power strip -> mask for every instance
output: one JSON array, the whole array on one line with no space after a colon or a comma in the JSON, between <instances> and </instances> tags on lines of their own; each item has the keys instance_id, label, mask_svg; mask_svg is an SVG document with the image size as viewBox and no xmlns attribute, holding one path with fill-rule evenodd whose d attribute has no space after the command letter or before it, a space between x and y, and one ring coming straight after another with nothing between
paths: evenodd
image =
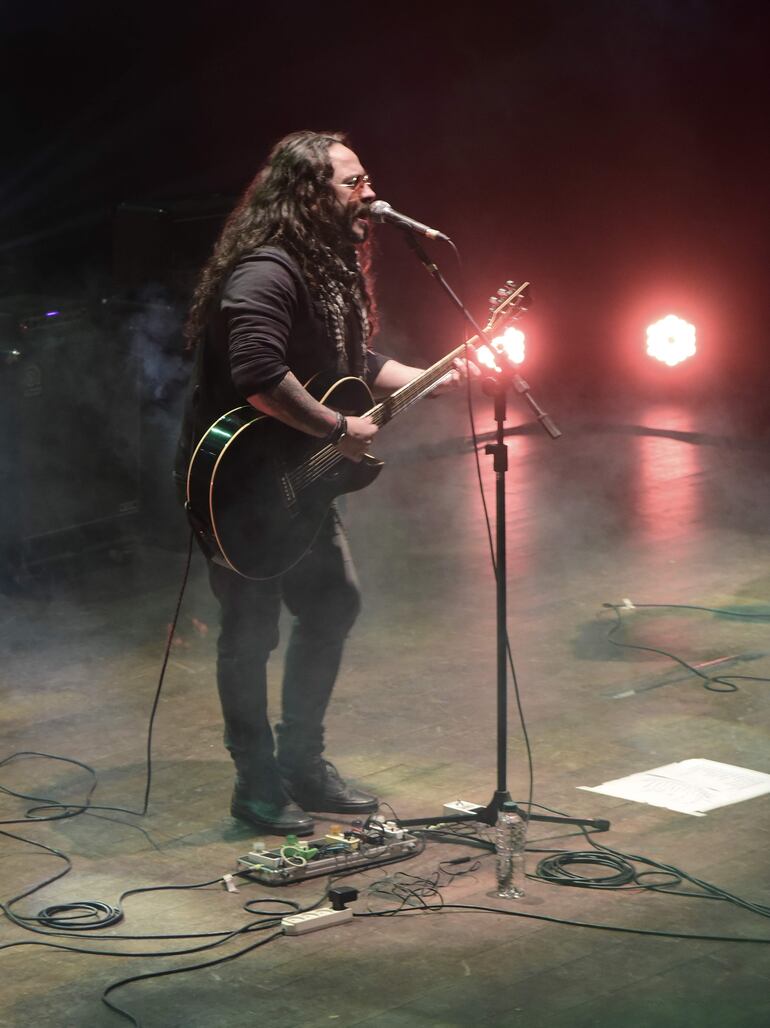
<instances>
[{"instance_id":1,"label":"power strip","mask_svg":"<svg viewBox=\"0 0 770 1028\"><path fill-rule=\"evenodd\" d=\"M281 922L285 935L297 936L305 934L338 924L352 921L354 915L352 910L345 908L336 911L330 907L326 907L284 917Z\"/></svg>"}]
</instances>

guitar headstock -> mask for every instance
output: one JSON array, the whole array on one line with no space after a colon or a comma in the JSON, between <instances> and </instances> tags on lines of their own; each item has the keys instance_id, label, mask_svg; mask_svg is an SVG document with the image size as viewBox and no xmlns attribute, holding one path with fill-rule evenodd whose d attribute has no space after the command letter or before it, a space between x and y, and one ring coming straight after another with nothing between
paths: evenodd
<instances>
[{"instance_id":1,"label":"guitar headstock","mask_svg":"<svg viewBox=\"0 0 770 1028\"><path fill-rule=\"evenodd\" d=\"M508 279L489 299L489 317L484 329L485 334L497 327L502 320L507 322L515 320L528 309L530 303L529 288L530 282L525 282L519 285Z\"/></svg>"}]
</instances>

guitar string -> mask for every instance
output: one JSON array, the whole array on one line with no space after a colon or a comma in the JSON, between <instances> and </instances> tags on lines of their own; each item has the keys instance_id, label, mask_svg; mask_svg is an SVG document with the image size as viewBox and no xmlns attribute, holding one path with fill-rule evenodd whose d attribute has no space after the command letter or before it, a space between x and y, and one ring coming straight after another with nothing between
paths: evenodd
<instances>
[{"instance_id":1,"label":"guitar string","mask_svg":"<svg viewBox=\"0 0 770 1028\"><path fill-rule=\"evenodd\" d=\"M288 477L294 491L300 490L311 484L342 460L343 456L332 446L325 446L296 468L294 473ZM422 375L414 383L407 384L392 411L391 418L401 413L412 403L416 401L422 393L442 377L448 370L458 353L465 350L465 343L431 368L430 382L426 383ZM381 403L362 416L370 416L378 424L382 423L380 419L386 412L386 403Z\"/></svg>"},{"instance_id":2,"label":"guitar string","mask_svg":"<svg viewBox=\"0 0 770 1028\"><path fill-rule=\"evenodd\" d=\"M391 418L401 413L423 393L448 372L454 360L467 350L469 343L463 343L429 369L430 376L422 375L402 389L390 416ZM300 465L289 477L292 488L296 491L306 488L343 459L342 455L332 446L325 446ZM367 412L362 416L370 416L379 426L393 397ZM426 383L426 377L431 380Z\"/></svg>"},{"instance_id":3,"label":"guitar string","mask_svg":"<svg viewBox=\"0 0 770 1028\"><path fill-rule=\"evenodd\" d=\"M413 382L408 384L391 397L365 413L378 425L383 424L382 419L391 407L389 419L404 411L428 389L437 382L449 371L454 360L467 351L472 345L472 341L467 340L421 375ZM296 493L314 482L344 458L332 445L326 445L297 467L294 471L287 474L287 482ZM484 329L483 338L491 329L493 323L507 306L513 304L517 308L523 293L524 285L514 293L510 294L493 314ZM395 404L391 403L397 395Z\"/></svg>"},{"instance_id":4,"label":"guitar string","mask_svg":"<svg viewBox=\"0 0 770 1028\"><path fill-rule=\"evenodd\" d=\"M332 446L325 446L297 468L294 474L290 476L290 482L295 491L300 490L311 484L343 459L343 455ZM385 413L384 408L381 404L379 410L374 408L362 416L371 416L375 423L381 424L380 415ZM404 402L394 411L394 415L403 411L413 399L411 395L403 397Z\"/></svg>"},{"instance_id":5,"label":"guitar string","mask_svg":"<svg viewBox=\"0 0 770 1028\"><path fill-rule=\"evenodd\" d=\"M472 342L466 341L435 364L424 374L395 394L398 398L390 414L390 419L401 413L449 371L454 360L467 351ZM344 458L332 445L323 447L295 469L287 478L295 492L303 489L314 482ZM392 397L387 401L382 402L363 415L371 417L376 424L380 425L394 398ZM514 300L518 301L522 295L522 288L508 298L494 316L499 316L502 310ZM492 317L483 332L488 332L492 326ZM518 307L518 302L513 305Z\"/></svg>"},{"instance_id":6,"label":"guitar string","mask_svg":"<svg viewBox=\"0 0 770 1028\"><path fill-rule=\"evenodd\" d=\"M327 446L318 451L302 464L298 466L296 470L289 478L292 488L296 491L307 487L342 460L343 456L333 446ZM418 399L420 395L430 385L424 385L420 389L412 390L406 390L393 411L391 417L403 412L412 403ZM377 425L382 423L380 416L386 413L384 405L380 405L380 410L374 409L363 416L371 416ZM437 371L438 377L442 376Z\"/></svg>"}]
</instances>

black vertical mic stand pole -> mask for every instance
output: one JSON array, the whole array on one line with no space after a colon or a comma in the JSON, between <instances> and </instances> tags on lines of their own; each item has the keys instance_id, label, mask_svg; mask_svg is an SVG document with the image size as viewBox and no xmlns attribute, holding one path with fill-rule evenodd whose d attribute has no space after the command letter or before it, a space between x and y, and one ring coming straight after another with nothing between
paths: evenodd
<instances>
[{"instance_id":1,"label":"black vertical mic stand pole","mask_svg":"<svg viewBox=\"0 0 770 1028\"><path fill-rule=\"evenodd\" d=\"M585 826L597 831L609 830L609 822L603 819L584 819L534 814L512 805L507 785L507 661L508 657L506 519L505 481L508 466L508 449L504 439L508 389L512 386L529 404L543 428L553 440L562 434L547 414L543 412L529 392L529 385L515 372L515 367L506 356L499 354L504 366L500 373L484 382L484 391L493 398L496 427L495 443L485 446L485 453L492 456L496 485L496 543L495 548L497 655L497 787L488 805L466 813L410 819L398 819L398 825L405 827L427 826L443 823L478 822L494 826L505 803L527 820ZM410 230L402 229L407 243L452 302L473 328L480 342L487 339L484 332L445 279L437 266L427 255Z\"/></svg>"}]
</instances>

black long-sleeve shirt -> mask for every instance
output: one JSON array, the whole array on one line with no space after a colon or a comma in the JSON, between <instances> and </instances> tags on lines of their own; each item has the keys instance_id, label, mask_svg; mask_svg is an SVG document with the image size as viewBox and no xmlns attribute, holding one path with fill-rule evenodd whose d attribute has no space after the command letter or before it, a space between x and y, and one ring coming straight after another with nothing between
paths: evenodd
<instances>
[{"instance_id":1,"label":"black long-sleeve shirt","mask_svg":"<svg viewBox=\"0 0 770 1028\"><path fill-rule=\"evenodd\" d=\"M192 450L199 439L222 414L244 404L248 397L274 387L290 370L302 384L319 372L334 371L337 366L336 343L328 333L323 315L313 300L298 265L285 251L275 247L263 247L241 258L223 285L218 306L200 343L187 402L175 467L178 486L182 487ZM373 383L387 358L369 350L366 378L369 385ZM361 342L352 330L347 341L349 352Z\"/></svg>"},{"instance_id":2,"label":"black long-sleeve shirt","mask_svg":"<svg viewBox=\"0 0 770 1028\"><path fill-rule=\"evenodd\" d=\"M313 302L297 266L281 251L274 248L263 248L241 260L227 280L221 299L219 329L227 335L232 382L243 397L267 390L279 382L289 369L303 383L320 371L334 369L337 359L335 341L329 338L323 317ZM370 350L366 379L371 385L385 360ZM360 349L361 339L351 318L347 342L349 354Z\"/></svg>"}]
</instances>

